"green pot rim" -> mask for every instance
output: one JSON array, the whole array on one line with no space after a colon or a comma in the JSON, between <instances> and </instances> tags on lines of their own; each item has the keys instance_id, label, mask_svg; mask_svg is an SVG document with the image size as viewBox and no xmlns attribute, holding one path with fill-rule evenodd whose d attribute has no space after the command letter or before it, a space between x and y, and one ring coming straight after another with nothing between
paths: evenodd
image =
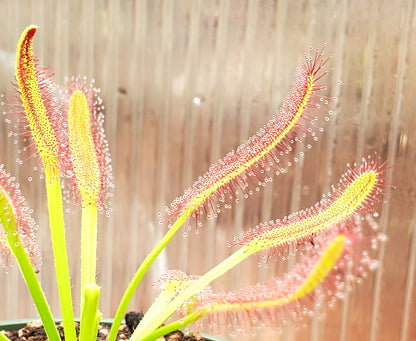
<instances>
[{"instance_id":1,"label":"green pot rim","mask_svg":"<svg viewBox=\"0 0 416 341\"><path fill-rule=\"evenodd\" d=\"M35 321L40 321L40 319L19 319L15 320L10 320L0 321L0 330L6 330L8 331L17 330L25 326L28 322ZM228 340L216 337L213 336L202 332L197 332L208 341L228 341ZM106 324L112 324L113 320L114 319L107 318L103 318L105 319L101 319L101 323ZM54 321L59 322L63 320L58 318ZM79 319L75 319L76 322L79 322Z\"/></svg>"},{"instance_id":2,"label":"green pot rim","mask_svg":"<svg viewBox=\"0 0 416 341\"><path fill-rule=\"evenodd\" d=\"M34 321L42 321L39 319L34 318L32 319L24 319L8 320L0 321L0 330L16 330L18 327L19 329L23 327L28 323ZM112 324L113 320L113 319L108 318L106 319L101 319L101 323L106 324ZM56 317L55 322L61 322L62 320L61 318L57 318ZM75 319L76 323L80 321L80 319ZM14 328L12 329L7 329L9 328Z\"/></svg>"}]
</instances>

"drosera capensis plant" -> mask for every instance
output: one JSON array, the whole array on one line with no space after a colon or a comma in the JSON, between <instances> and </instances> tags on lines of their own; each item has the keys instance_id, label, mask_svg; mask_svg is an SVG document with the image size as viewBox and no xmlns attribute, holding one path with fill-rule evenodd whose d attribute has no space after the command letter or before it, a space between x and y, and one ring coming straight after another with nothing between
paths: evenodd
<instances>
[{"instance_id":1,"label":"drosera capensis plant","mask_svg":"<svg viewBox=\"0 0 416 341\"><path fill-rule=\"evenodd\" d=\"M358 165L350 166L337 185L314 206L283 218L260 224L233 240L234 253L203 275L188 275L178 270L169 271L155 283L159 293L132 335L131 340L150 341L204 318L218 325L224 323L236 329L251 328L265 324L278 328L289 318L301 318L313 309L314 298L324 300L330 305L347 291L354 280L361 280L367 270L375 269L376 263L369 253L385 237L375 231L377 225L373 220L374 204L384 202L384 175L387 165L375 152ZM109 214L112 183L111 162L103 128L103 105L96 88L85 79L73 78L67 80L67 90L59 90L47 70L40 67L31 47L38 27L31 25L24 30L17 46L15 91L2 94L6 102L18 98L17 102L7 103L12 109L3 114L15 130L10 135L21 139L29 146L20 151L19 162L35 155L43 166L57 283L66 340L77 340L65 237L63 196L81 210L81 316L79 340L95 340L102 313L99 309L100 287L96 282L97 216L99 212ZM325 45L320 49L310 49L299 62L293 87L279 111L259 131L213 166L158 216L169 228L166 234L141 263L120 300L108 338L114 341L130 300L152 263L183 225L201 227L205 218L215 218L223 207L228 208L232 202L255 193L302 156L303 152L295 154L296 144L306 143L306 150L311 148L310 140L316 140L322 128L317 121L328 120L332 112L326 108L333 98L325 96L326 65L333 55L326 55ZM25 280L50 340L60 340L49 305L36 275L38 255L35 235L37 226L15 180L0 166L0 220L4 233L0 233L0 254L7 265L14 256ZM268 259L287 253L302 252L302 259L286 276L232 292L213 292L209 284L253 254L261 254ZM0 340L7 340L6 336L0 333Z\"/></svg>"}]
</instances>

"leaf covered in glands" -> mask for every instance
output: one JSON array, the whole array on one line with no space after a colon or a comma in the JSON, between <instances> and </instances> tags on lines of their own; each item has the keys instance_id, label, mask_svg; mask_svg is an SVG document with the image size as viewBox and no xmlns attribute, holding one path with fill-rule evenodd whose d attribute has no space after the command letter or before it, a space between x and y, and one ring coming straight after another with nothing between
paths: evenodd
<instances>
[{"instance_id":1,"label":"leaf covered in glands","mask_svg":"<svg viewBox=\"0 0 416 341\"><path fill-rule=\"evenodd\" d=\"M173 201L170 206L166 206L164 215L168 220L170 225L180 217L190 217L197 222L197 226L201 226L201 216L216 217L222 206L226 208L231 207L227 202L236 198L240 192L246 197L256 191L272 180L272 173L278 174L283 171L283 167L289 166L298 160L298 156L293 153L295 143L303 143L308 138L317 139L317 132L322 130L316 123L318 119L333 112L324 109L329 103L330 98L324 95L327 85L321 81L329 73L323 69L331 55L325 56L324 50L326 45L321 49L311 49L309 55L305 54L304 58L299 63L293 88L289 92L287 98L280 109L264 127L237 148L229 153L215 164L189 188L185 190L184 194ZM159 214L159 218L163 219L163 214Z\"/></svg>"},{"instance_id":2,"label":"leaf covered in glands","mask_svg":"<svg viewBox=\"0 0 416 341\"><path fill-rule=\"evenodd\" d=\"M240 237L234 237L234 245L244 246L251 252L266 251L269 258L271 253L283 254L291 246L295 247L311 240L319 233L327 231L334 224L352 219L357 212L365 214L374 212L374 204L384 200L384 174L386 170L386 162L382 163L377 155L365 157L359 166L350 167L340 180L337 187L333 187L332 192L323 197L314 207L296 212L281 220L279 219L261 224L249 230Z\"/></svg>"},{"instance_id":3,"label":"leaf covered in glands","mask_svg":"<svg viewBox=\"0 0 416 341\"><path fill-rule=\"evenodd\" d=\"M12 262L12 255L9 244L10 240L17 243L21 243L34 267L37 267L40 262L40 255L36 238L37 236L36 231L38 228L35 221L31 216L32 211L28 206L25 199L22 195L19 188L19 184L15 182L16 179L6 172L3 165L0 165L0 215L1 219L0 226L0 262L3 262L3 267L7 268Z\"/></svg>"},{"instance_id":4,"label":"leaf covered in glands","mask_svg":"<svg viewBox=\"0 0 416 341\"><path fill-rule=\"evenodd\" d=\"M68 201L77 203L81 201L83 206L96 205L100 211L109 214L111 210L110 205L112 182L112 169L108 143L106 139L103 126L104 118L102 101L99 95L100 90L94 87L94 81L88 83L86 79L72 78L67 81L67 89L65 101L64 121L67 128L67 140L65 144L68 148L68 161L63 163L67 166L63 172L67 178L65 195Z\"/></svg>"},{"instance_id":5,"label":"leaf covered in glands","mask_svg":"<svg viewBox=\"0 0 416 341\"><path fill-rule=\"evenodd\" d=\"M244 331L256 329L266 325L275 326L283 326L290 320L298 322L311 315L316 315L316 303L323 302L331 306L351 289L353 284L358 282L377 266L377 261L373 259L369 251L374 251L385 238L374 229L374 224L370 219L368 224L359 214L348 222L339 224L328 233L314 239L314 245L310 244L304 251L301 261L296 264L292 271L279 278L275 278L259 284L231 292L215 292L205 291L196 296L196 304L185 307L181 313L185 316L192 313L199 312L205 315L211 328L227 326L234 331Z\"/></svg>"},{"instance_id":6,"label":"leaf covered in glands","mask_svg":"<svg viewBox=\"0 0 416 341\"><path fill-rule=\"evenodd\" d=\"M57 89L51 78L53 74L48 74L47 69L39 67L37 58L33 55L33 39L37 29L37 26L29 26L23 33L18 44L15 67L17 84L14 85L18 96L9 96L15 98L17 102L7 105L16 108L9 113L17 115L15 119L7 119L11 123L15 122L15 127L18 131L14 135L19 135L24 137L23 142L29 145L18 152L23 155L18 160L20 164L24 160L34 155L39 155L44 165L57 169L60 167L58 159L66 149L61 140L64 130L62 126L62 121L61 108L58 102L57 93Z\"/></svg>"}]
</instances>

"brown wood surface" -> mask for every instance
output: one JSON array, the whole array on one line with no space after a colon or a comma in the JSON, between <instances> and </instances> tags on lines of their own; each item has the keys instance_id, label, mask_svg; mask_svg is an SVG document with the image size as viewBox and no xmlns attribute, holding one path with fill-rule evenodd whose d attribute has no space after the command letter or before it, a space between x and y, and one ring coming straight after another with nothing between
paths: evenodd
<instances>
[{"instance_id":1,"label":"brown wood surface","mask_svg":"<svg viewBox=\"0 0 416 341\"><path fill-rule=\"evenodd\" d=\"M35 41L35 51L41 65L54 68L56 83L63 85L65 76L80 75L95 79L105 104L105 128L113 162L115 188L111 216L99 218L98 282L102 285L101 310L105 316L112 317L123 291L141 260L167 229L157 221L157 214L211 165L262 126L280 105L290 87L297 62L310 45L320 47L324 41L334 56L330 63L331 96L337 96L331 121L323 124L325 132L303 159L259 193L223 212L216 221L205 222L198 235L191 231L181 231L155 263L134 297L130 309L147 309L153 298L152 280L168 268L179 268L189 273L201 274L232 252L224 245L235 235L261 221L277 218L312 205L338 181L346 166L375 151L396 166L387 172L387 182L397 186L380 211L379 224L389 241L378 252L379 267L321 320L313 318L301 330L291 323L280 334L264 331L256 336L246 335L243 340L416 340L416 147L416 43L416 9L414 0L267 1L207 1L197 0L155 1L112 0L104 1L0 0L0 89L10 89L14 73L14 52L21 32L29 23L40 26ZM19 180L38 223L43 262L39 276L53 311L59 316L59 306L53 273L44 188L34 159L21 166L16 165L17 149L7 135L11 127L0 123L0 159ZM17 268L13 266L7 273L0 273L0 319L28 318L37 315ZM225 290L241 287L281 274L289 268L286 263L269 264L267 269L257 266L258 259L253 258L213 284L214 288ZM79 212L65 216L74 296L77 303L79 295ZM201 100L200 106L193 103L194 97ZM343 86L334 86L339 79Z\"/></svg>"}]
</instances>

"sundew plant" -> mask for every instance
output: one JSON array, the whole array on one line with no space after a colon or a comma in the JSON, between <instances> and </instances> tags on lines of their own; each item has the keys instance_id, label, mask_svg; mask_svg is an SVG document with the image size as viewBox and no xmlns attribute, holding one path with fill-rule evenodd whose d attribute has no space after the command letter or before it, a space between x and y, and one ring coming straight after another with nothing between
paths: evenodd
<instances>
[{"instance_id":1,"label":"sundew plant","mask_svg":"<svg viewBox=\"0 0 416 341\"><path fill-rule=\"evenodd\" d=\"M375 153L362 159L361 165L348 165L338 184L315 205L280 219L257 224L229 243L235 250L230 256L203 275L190 275L177 270L168 271L155 284L159 294L132 335L131 340L150 341L204 318L214 325L227 325L235 329L248 329L266 325L276 328L289 319L300 320L313 311L315 299L331 305L351 288L351 283L364 277L367 271L376 268L377 262L371 258L371 252L384 238L377 230L374 205L385 201L383 175L388 167ZM59 296L66 340L95 340L101 317L99 308L100 286L96 283L97 213L110 214L112 179L111 159L103 128L103 105L96 88L85 79L68 78L65 91L57 87L49 70L40 67L31 47L38 27L29 25L24 31L17 45L14 90L4 92L2 101L11 108L3 112L12 129L9 135L24 142L25 147L19 150L19 164L31 157L39 158L46 188L50 230ZM169 226L167 233L142 262L121 298L108 339L114 341L131 298L152 263L167 244L184 225L199 228L207 218L215 218L223 207L229 208L232 202L255 193L304 155L295 152L297 144L306 143L306 152L322 130L319 122L329 120L332 113L327 107L332 98L326 96L327 65L332 56L325 53L325 45L319 49L310 49L299 62L292 88L277 113L250 138L213 165L161 213L159 218ZM15 258L32 297L49 339L55 341L60 339L51 310L36 274L39 261L36 236L37 225L15 179L1 165L0 170L0 254L6 266ZM230 292L213 292L210 283L252 255L260 254L269 260L295 252L302 253L301 260L288 274L253 286ZM73 202L76 209L81 209L81 302L73 302L65 236L63 197ZM81 313L79 337L76 333L73 304L79 304ZM0 340L7 340L6 336L0 333Z\"/></svg>"}]
</instances>

